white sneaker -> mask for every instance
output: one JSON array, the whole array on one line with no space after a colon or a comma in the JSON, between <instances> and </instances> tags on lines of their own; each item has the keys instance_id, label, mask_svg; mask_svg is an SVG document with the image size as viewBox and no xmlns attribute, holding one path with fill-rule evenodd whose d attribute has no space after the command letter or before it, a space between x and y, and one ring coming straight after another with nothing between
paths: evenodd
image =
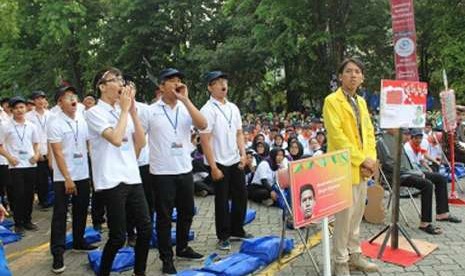
<instances>
[{"instance_id":1,"label":"white sneaker","mask_svg":"<svg viewBox=\"0 0 465 276\"><path fill-rule=\"evenodd\" d=\"M361 253L354 253L349 255L349 262L350 268L356 270L364 272L378 272L379 270L378 266L377 265L373 263L368 261L365 257L363 257Z\"/></svg>"}]
</instances>

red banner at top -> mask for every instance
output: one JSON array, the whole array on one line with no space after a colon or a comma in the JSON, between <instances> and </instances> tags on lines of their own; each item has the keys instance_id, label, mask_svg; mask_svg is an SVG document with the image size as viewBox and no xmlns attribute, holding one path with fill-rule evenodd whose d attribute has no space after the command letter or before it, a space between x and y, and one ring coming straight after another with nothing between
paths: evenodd
<instances>
[{"instance_id":1,"label":"red banner at top","mask_svg":"<svg viewBox=\"0 0 465 276\"><path fill-rule=\"evenodd\" d=\"M414 13L413 0L391 0L391 8L392 24L394 43L396 75L396 79L401 80L419 81L416 54L416 35Z\"/></svg>"}]
</instances>

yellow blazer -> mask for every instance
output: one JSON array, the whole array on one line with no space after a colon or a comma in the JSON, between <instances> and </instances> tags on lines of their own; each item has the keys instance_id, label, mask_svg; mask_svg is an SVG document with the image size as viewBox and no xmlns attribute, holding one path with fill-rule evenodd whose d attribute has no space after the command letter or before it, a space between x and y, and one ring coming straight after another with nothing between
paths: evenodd
<instances>
[{"instance_id":1,"label":"yellow blazer","mask_svg":"<svg viewBox=\"0 0 465 276\"><path fill-rule=\"evenodd\" d=\"M326 97L324 102L323 111L324 124L327 131L327 148L328 152L345 149L349 149L352 168L352 183L357 186L361 181L360 166L367 157L369 157L376 161L376 145L375 141L374 130L365 100L361 97L357 95L357 100L360 112L361 125L363 140L363 144L360 143L359 134L357 127L356 118L352 108L345 95L341 87Z\"/></svg>"}]
</instances>

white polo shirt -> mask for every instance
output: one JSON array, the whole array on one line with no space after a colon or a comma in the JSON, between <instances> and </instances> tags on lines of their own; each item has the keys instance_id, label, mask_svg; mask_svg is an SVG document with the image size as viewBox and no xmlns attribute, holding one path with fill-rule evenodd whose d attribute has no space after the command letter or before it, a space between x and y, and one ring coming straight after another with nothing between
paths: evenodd
<instances>
[{"instance_id":1,"label":"white polo shirt","mask_svg":"<svg viewBox=\"0 0 465 276\"><path fill-rule=\"evenodd\" d=\"M12 119L11 121L6 123L1 126L0 133L0 142L9 153L19 161L18 165L14 167L10 165L9 166L10 169L15 168L29 168L36 167L38 164L32 164L28 161L32 158L34 154L33 143L39 143L39 137L37 129L35 125L31 121L26 120L24 124L20 124Z\"/></svg>"},{"instance_id":2,"label":"white polo shirt","mask_svg":"<svg viewBox=\"0 0 465 276\"><path fill-rule=\"evenodd\" d=\"M87 152L88 129L87 124L84 118L76 114L76 118L72 119L62 112L56 114L55 118L48 123L47 128L48 143L61 143L63 153L66 165L72 180L75 181L83 180L89 178L89 170ZM55 182L60 181L65 181L64 177L58 167L55 158L53 158L53 179Z\"/></svg>"},{"instance_id":3,"label":"white polo shirt","mask_svg":"<svg viewBox=\"0 0 465 276\"><path fill-rule=\"evenodd\" d=\"M106 140L101 134L108 128L115 128L119 120L121 110L118 105L114 107L103 101L99 100L97 104L86 112L86 117L89 130L89 138L91 147L92 173L94 186L97 191L114 188L121 183L130 184L140 184L141 180L136 157L134 146L133 134L135 130L132 119L129 115L123 144L118 148Z\"/></svg>"},{"instance_id":4,"label":"white polo shirt","mask_svg":"<svg viewBox=\"0 0 465 276\"><path fill-rule=\"evenodd\" d=\"M192 124L192 119L187 109L182 102L178 101L176 105L173 109L161 100L158 101L149 106L149 107L141 118L143 126L148 134L148 139L150 159L150 173L156 175L173 175L187 173L192 171L192 159L190 155L191 151L190 142L190 131Z\"/></svg>"},{"instance_id":5,"label":"white polo shirt","mask_svg":"<svg viewBox=\"0 0 465 276\"><path fill-rule=\"evenodd\" d=\"M236 105L228 101L224 104L211 97L204 106L200 110L207 120L209 126L204 130L200 131L200 133L211 133L212 135L211 142L214 158L216 162L225 166L230 166L240 161L240 153L237 144L237 131L242 129L242 121L239 109ZM204 163L207 164L206 157Z\"/></svg>"},{"instance_id":6,"label":"white polo shirt","mask_svg":"<svg viewBox=\"0 0 465 276\"><path fill-rule=\"evenodd\" d=\"M51 115L52 115L50 111L44 109L44 113L42 115L37 112L38 111L33 110L26 113L26 119L30 121L35 124L38 132L39 138L39 149L40 155L47 155L48 151L47 142L47 123L50 119Z\"/></svg>"},{"instance_id":7,"label":"white polo shirt","mask_svg":"<svg viewBox=\"0 0 465 276\"><path fill-rule=\"evenodd\" d=\"M149 147L148 143L142 148L137 161L139 166L145 166L149 164ZM141 119L145 111L149 106L146 104L141 102L137 102L136 100L136 104L137 112L139 116ZM148 135L146 135L146 139L148 140Z\"/></svg>"}]
</instances>

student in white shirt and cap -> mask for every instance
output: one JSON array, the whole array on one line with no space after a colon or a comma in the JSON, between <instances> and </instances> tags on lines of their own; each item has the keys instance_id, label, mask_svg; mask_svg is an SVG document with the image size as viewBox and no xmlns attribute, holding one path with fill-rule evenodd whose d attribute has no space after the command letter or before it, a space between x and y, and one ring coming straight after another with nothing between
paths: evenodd
<instances>
[{"instance_id":1,"label":"student in white shirt and cap","mask_svg":"<svg viewBox=\"0 0 465 276\"><path fill-rule=\"evenodd\" d=\"M12 191L10 196L15 224L15 232L23 235L25 230L37 231L38 227L32 221L32 208L34 196L34 187L36 180L36 169L39 158L39 138L36 126L25 118L26 110L26 100L18 96L10 99L9 105L12 109L13 119L6 124L1 126L0 133L0 155L4 156L8 161L11 178L13 184Z\"/></svg>"},{"instance_id":2,"label":"student in white shirt and cap","mask_svg":"<svg viewBox=\"0 0 465 276\"><path fill-rule=\"evenodd\" d=\"M231 248L230 241L230 237L243 238L248 238L252 236L244 231L243 224L247 206L247 192L245 182L244 167L246 163L246 155L243 135L242 130L242 121L240 112L237 106L226 99L228 88L227 75L220 71L212 71L207 74L206 79L208 84L208 88L211 97L201 109L202 113L208 121L208 127L204 130L200 131L201 145L208 164L211 170L211 174L215 189L215 219L216 233L218 240L218 248L221 250L228 250ZM231 197L232 204L230 209L229 202Z\"/></svg>"},{"instance_id":3,"label":"student in white shirt and cap","mask_svg":"<svg viewBox=\"0 0 465 276\"><path fill-rule=\"evenodd\" d=\"M47 135L47 122L50 120L51 114L47 109L48 103L46 95L43 91L37 90L39 91L33 91L30 97L34 104L35 108L26 114L27 119L36 125L39 137L39 150L40 154L39 161L37 164L37 178L36 182L37 186L37 193L40 207L45 209L49 207L48 198L48 181L51 174L49 166Z\"/></svg>"},{"instance_id":4,"label":"student in white shirt and cap","mask_svg":"<svg viewBox=\"0 0 465 276\"><path fill-rule=\"evenodd\" d=\"M150 161L150 171L153 181L152 186L155 197L155 209L157 214L156 223L158 242L159 256L162 262L162 272L166 275L173 275L177 273L173 263L173 255L171 241L171 215L174 207L177 207L176 238L176 256L189 259L202 259L203 255L194 251L188 244L188 236L194 213L194 186L192 170L191 145L191 130L192 124L199 129L206 129L207 121L189 99L187 86L182 83L183 73L173 68L168 68L161 71L159 78L160 83L161 99L149 106L142 118L143 124L148 134Z\"/></svg>"},{"instance_id":5,"label":"student in white shirt and cap","mask_svg":"<svg viewBox=\"0 0 465 276\"><path fill-rule=\"evenodd\" d=\"M72 221L73 249L86 251L95 249L98 247L87 244L84 239L84 231L86 224L90 193L89 170L87 157L88 129L85 119L77 114L77 105L78 99L76 89L71 86L59 87L55 97L56 101L61 108L62 112L57 113L53 120L50 121L47 126L47 135L53 155L53 165L54 175L53 175L55 199L51 228L51 234L50 247L53 258L52 272L57 273L62 273L65 269L63 260L63 256L65 249L66 225L66 218L69 200L71 197L72 207Z\"/></svg>"}]
</instances>

